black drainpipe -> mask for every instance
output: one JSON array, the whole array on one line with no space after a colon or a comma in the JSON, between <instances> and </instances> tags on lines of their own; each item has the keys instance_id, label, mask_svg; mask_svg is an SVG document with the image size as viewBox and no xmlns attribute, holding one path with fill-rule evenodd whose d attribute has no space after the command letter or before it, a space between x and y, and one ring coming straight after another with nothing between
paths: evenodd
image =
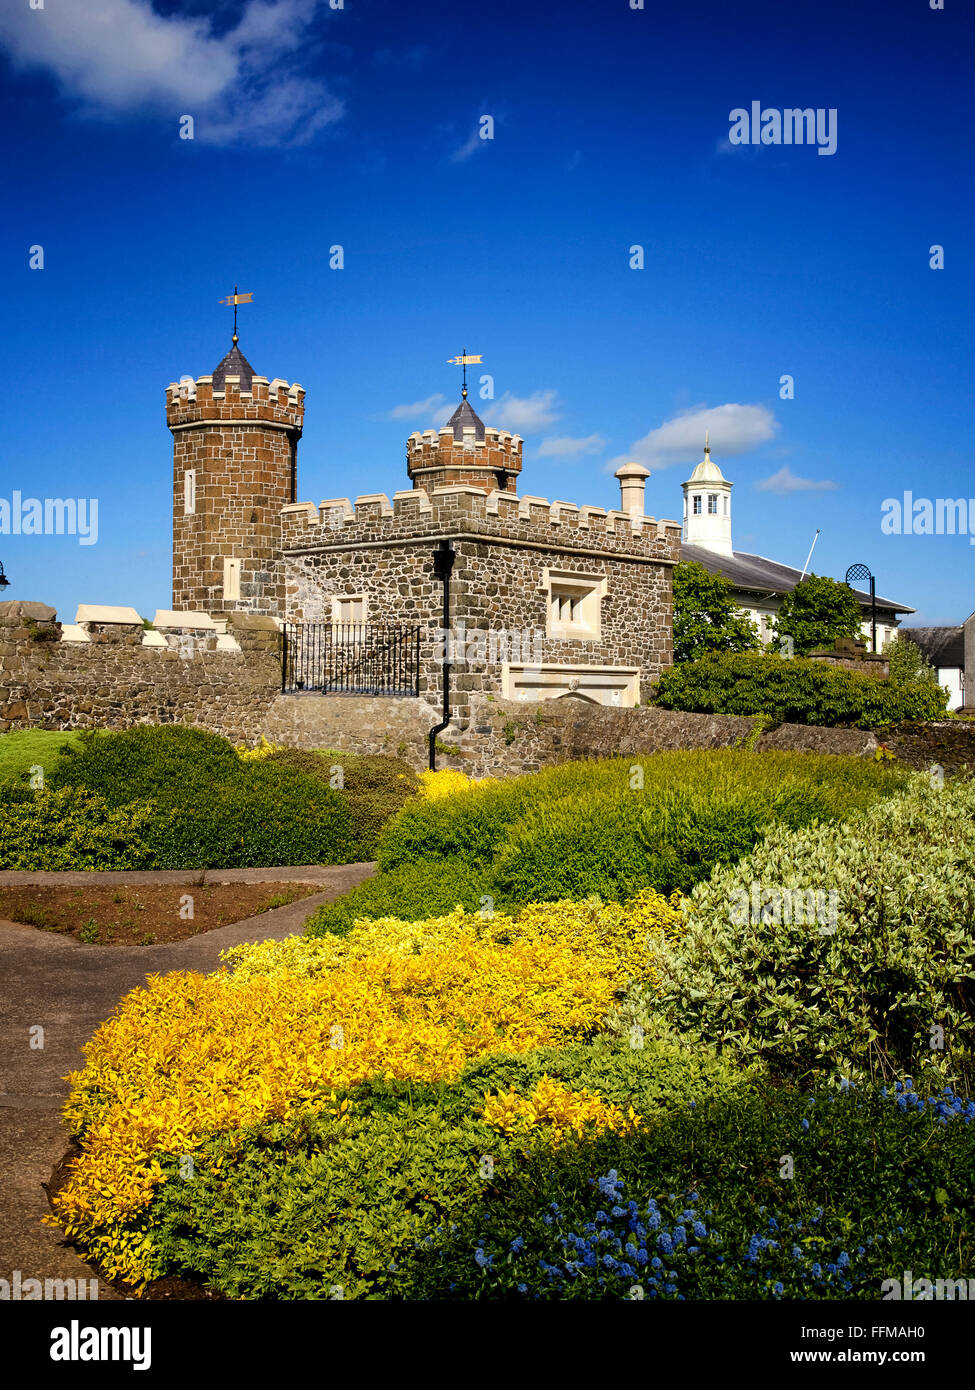
<instances>
[{"instance_id":1,"label":"black drainpipe","mask_svg":"<svg viewBox=\"0 0 975 1390\"><path fill-rule=\"evenodd\" d=\"M450 575L455 558L453 542L442 538L434 552L433 567L434 576L442 581L443 589L443 620L444 642L442 670L443 710L443 721L429 730L429 769L436 772L436 738L450 723L450 700L449 679L451 666L450 659Z\"/></svg>"}]
</instances>

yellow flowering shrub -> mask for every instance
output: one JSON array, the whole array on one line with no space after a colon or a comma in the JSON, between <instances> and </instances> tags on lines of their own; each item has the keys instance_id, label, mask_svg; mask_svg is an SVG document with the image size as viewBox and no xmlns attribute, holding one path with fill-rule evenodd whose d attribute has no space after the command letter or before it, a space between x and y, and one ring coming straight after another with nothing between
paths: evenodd
<instances>
[{"instance_id":1,"label":"yellow flowering shrub","mask_svg":"<svg viewBox=\"0 0 975 1390\"><path fill-rule=\"evenodd\" d=\"M460 908L444 917L411 923L393 919L359 922L346 937L299 938L234 948L223 955L236 968L205 975L185 971L154 977L127 995L86 1046L86 1067L74 1075L64 1116L83 1149L66 1184L54 1197L52 1222L82 1244L110 1275L140 1285L156 1275L148 1207L163 1176L162 1155L192 1155L208 1135L292 1117L305 1106L320 1107L370 1076L427 1081L454 1078L471 1059L494 1052L524 1052L540 1046L566 1044L597 1032L619 989L634 975L653 980L653 942L683 929L681 906L648 890L626 905L568 901L530 905L512 915L469 913ZM494 1114L549 1124L560 1134L578 1124L616 1127L633 1121L584 1091L570 1093L551 1081L525 1101L494 1100Z\"/></svg>"},{"instance_id":2,"label":"yellow flowering shrub","mask_svg":"<svg viewBox=\"0 0 975 1390\"><path fill-rule=\"evenodd\" d=\"M419 951L381 950L374 931L363 942L337 942L335 961L315 974L255 973L229 987L226 973L157 975L125 997L88 1044L86 1068L73 1076L65 1116L83 1151L53 1205L61 1226L113 1275L138 1284L153 1276L151 1236L132 1227L162 1177L157 1155L192 1154L207 1134L285 1118L304 1105L321 1103L333 1093L374 1075L425 1080L454 1077L470 1059L492 1051L524 1051L585 1036L597 1029L623 977L608 951L579 949L583 939L560 939L558 932L523 930L504 945L459 912L446 921L445 939Z\"/></svg>"},{"instance_id":3,"label":"yellow flowering shrub","mask_svg":"<svg viewBox=\"0 0 975 1390\"><path fill-rule=\"evenodd\" d=\"M621 1133L637 1129L641 1121L630 1106L625 1114L617 1107L607 1103L598 1095L585 1089L573 1090L545 1074L526 1097L513 1090L505 1094L486 1094L482 1118L508 1135L524 1133L544 1127L551 1139L557 1143L568 1134L580 1136L587 1132L599 1132L610 1130Z\"/></svg>"},{"instance_id":4,"label":"yellow flowering shrub","mask_svg":"<svg viewBox=\"0 0 975 1390\"><path fill-rule=\"evenodd\" d=\"M246 744L239 744L233 745L239 758L244 761L254 761L266 758L279 751L283 750L285 745L271 743L262 734L260 744L253 748L249 748Z\"/></svg>"},{"instance_id":5,"label":"yellow flowering shrub","mask_svg":"<svg viewBox=\"0 0 975 1390\"><path fill-rule=\"evenodd\" d=\"M447 916L408 923L397 918L361 919L346 936L297 937L233 947L221 953L221 959L234 968L226 984L237 988L256 974L315 975L339 963L378 953L408 956L432 949L446 949L462 935L500 944L528 940L544 940L601 962L602 967L623 982L637 976L653 981L657 976L652 963L655 938L674 943L684 931L685 917L679 893L667 898L648 888L624 904L602 903L597 899L531 904L512 912L487 915L458 908Z\"/></svg>"},{"instance_id":6,"label":"yellow flowering shrub","mask_svg":"<svg viewBox=\"0 0 975 1390\"><path fill-rule=\"evenodd\" d=\"M424 771L418 774L421 783L420 796L428 800L439 800L463 791L493 783L499 779L488 777L474 780L459 770L442 769L437 771Z\"/></svg>"}]
</instances>

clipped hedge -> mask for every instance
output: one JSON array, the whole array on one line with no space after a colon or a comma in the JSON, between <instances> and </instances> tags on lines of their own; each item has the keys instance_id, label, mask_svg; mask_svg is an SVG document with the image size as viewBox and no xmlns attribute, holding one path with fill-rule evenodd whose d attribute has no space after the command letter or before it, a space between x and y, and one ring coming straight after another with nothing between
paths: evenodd
<instances>
[{"instance_id":1,"label":"clipped hedge","mask_svg":"<svg viewBox=\"0 0 975 1390\"><path fill-rule=\"evenodd\" d=\"M733 862L752 849L776 821L796 826L816 820L840 820L903 787L908 774L895 767L829 755L720 749L687 751L564 764L501 783L471 786L441 799L412 799L381 833L377 852L381 873L366 890L398 913L402 883L403 911L413 912L416 894L407 864L449 865L450 882L457 882L457 864L467 863L470 876L463 901L488 893L499 906L595 894L618 901L649 885L661 892L686 891L710 874L716 864ZM402 879L382 884L390 870L402 872Z\"/></svg>"},{"instance_id":2,"label":"clipped hedge","mask_svg":"<svg viewBox=\"0 0 975 1390\"><path fill-rule=\"evenodd\" d=\"M696 661L676 665L664 673L652 690L651 702L664 708L687 712L738 715L765 714L780 722L826 726L851 726L870 730L905 720L933 720L945 717L948 695L944 688L927 682L896 683L806 658L786 659L774 654L714 653Z\"/></svg>"},{"instance_id":3,"label":"clipped hedge","mask_svg":"<svg viewBox=\"0 0 975 1390\"><path fill-rule=\"evenodd\" d=\"M735 866L720 870L692 893L688 930L679 944L661 947L662 998L656 988L632 987L614 1025L624 1032L663 1013L682 1027L715 1041L728 1055L765 1062L778 1075L797 1076L824 1070L848 1077L916 1075L929 1071L970 1084L975 1073L975 896L970 875L975 856L975 784L967 781L935 785L918 773L908 790L848 824L774 830L755 853Z\"/></svg>"},{"instance_id":4,"label":"clipped hedge","mask_svg":"<svg viewBox=\"0 0 975 1390\"><path fill-rule=\"evenodd\" d=\"M324 753L270 747L241 755L225 738L191 726L143 726L116 733L86 732L61 755L48 774L48 786L87 788L115 808L152 802L156 810L144 833L152 851L152 868L225 867L351 862L372 857L381 827L419 790L420 782L406 763L389 757Z\"/></svg>"}]
</instances>

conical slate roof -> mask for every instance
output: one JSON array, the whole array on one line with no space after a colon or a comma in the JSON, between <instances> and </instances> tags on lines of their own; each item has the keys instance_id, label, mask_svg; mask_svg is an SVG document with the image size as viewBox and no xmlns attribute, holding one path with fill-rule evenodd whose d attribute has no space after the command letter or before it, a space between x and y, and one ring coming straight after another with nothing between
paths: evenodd
<instances>
[{"instance_id":1,"label":"conical slate roof","mask_svg":"<svg viewBox=\"0 0 975 1390\"><path fill-rule=\"evenodd\" d=\"M235 343L214 371L212 375L213 381L213 390L225 391L225 383L227 375L236 375L240 377L239 388L241 392L249 392L252 388L252 380L255 374L254 369L240 351Z\"/></svg>"},{"instance_id":2,"label":"conical slate roof","mask_svg":"<svg viewBox=\"0 0 975 1390\"><path fill-rule=\"evenodd\" d=\"M485 428L484 424L470 405L465 394L464 398L447 423L453 430L455 441L463 442L463 432L465 428L475 428L475 440L485 440Z\"/></svg>"}]
</instances>

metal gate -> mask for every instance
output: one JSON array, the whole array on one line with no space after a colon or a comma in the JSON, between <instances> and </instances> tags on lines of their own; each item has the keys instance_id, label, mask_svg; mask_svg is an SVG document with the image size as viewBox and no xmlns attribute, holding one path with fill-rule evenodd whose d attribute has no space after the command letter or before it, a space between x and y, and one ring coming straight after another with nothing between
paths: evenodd
<instances>
[{"instance_id":1,"label":"metal gate","mask_svg":"<svg viewBox=\"0 0 975 1390\"><path fill-rule=\"evenodd\" d=\"M374 695L413 697L419 695L419 666L420 628L377 624L284 623L283 632L282 693L317 692L325 694Z\"/></svg>"}]
</instances>

